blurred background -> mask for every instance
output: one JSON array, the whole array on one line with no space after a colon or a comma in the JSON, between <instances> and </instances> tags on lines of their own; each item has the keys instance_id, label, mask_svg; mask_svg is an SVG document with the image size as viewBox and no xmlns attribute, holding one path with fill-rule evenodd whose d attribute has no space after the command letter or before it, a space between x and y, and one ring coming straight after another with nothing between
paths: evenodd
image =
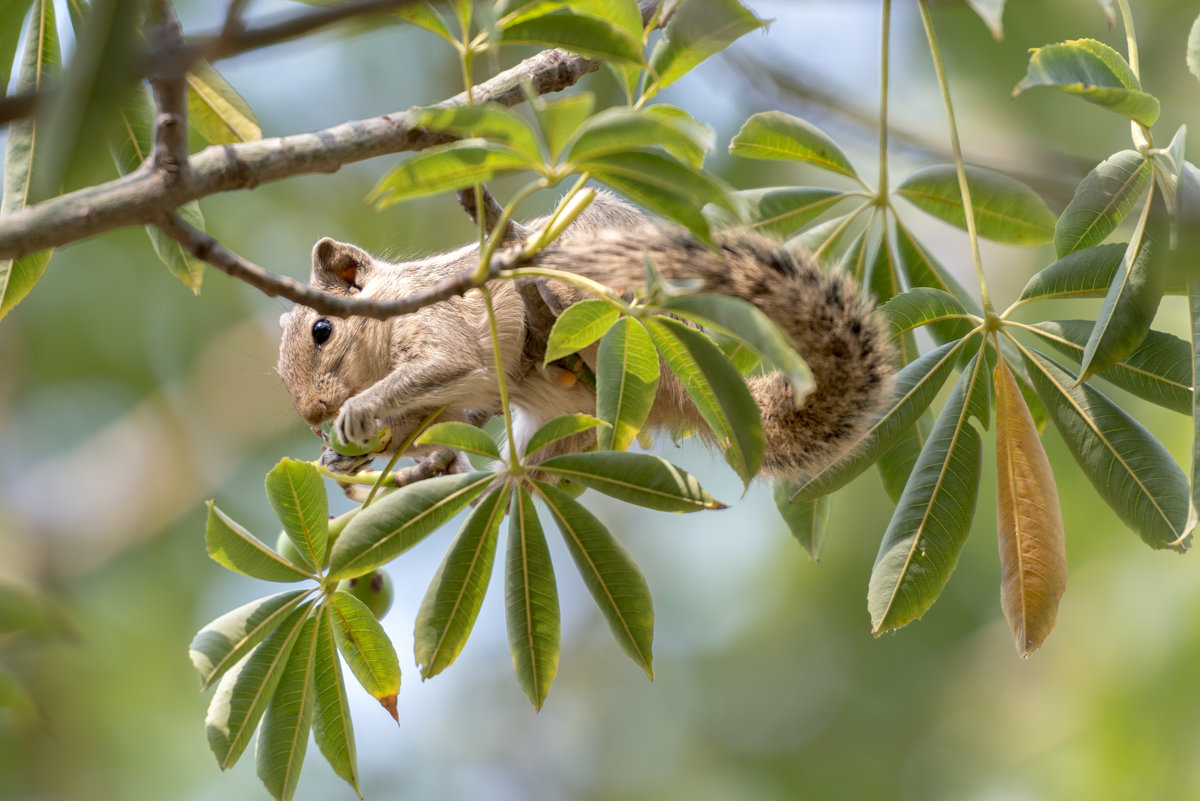
<instances>
[{"instance_id":1,"label":"blurred background","mask_svg":"<svg viewBox=\"0 0 1200 801\"><path fill-rule=\"evenodd\" d=\"M662 447L732 509L684 518L591 501L643 567L656 601L655 681L621 654L553 535L565 630L558 677L545 707L536 715L511 675L498 574L466 650L449 671L422 684L411 656L412 620L454 529L448 526L390 565L398 600L384 623L402 657L399 728L360 688L351 687L364 793L368 799L853 799L1020 801L1048 799L1200 798L1200 564L1197 557L1151 552L1100 502L1052 429L1046 435L1067 527L1070 580L1054 634L1029 661L1018 658L999 606L993 456L988 448L973 534L950 584L926 618L897 633L871 638L865 602L867 579L892 507L872 471L835 497L833 523L820 565L810 562L775 514L768 487L755 486L742 498L737 478L700 449ZM250 755L224 776L208 751L203 722L208 701L187 658L187 643L209 619L275 588L223 570L204 555L204 501L209 498L268 542L278 530L263 493L263 476L280 457L314 458L320 444L299 420L274 372L281 304L211 270L197 299L161 268L142 230L129 229L60 249L39 287L0 324L0 578L40 591L59 607L72 633L39 641L0 642L0 656L29 688L37 708L26 716L0 710L0 799L264 799ZM877 173L878 1L748 0L747 5L775 23L702 66L663 95L717 130L709 167L738 187L820 181L820 173L725 156L729 139L749 114L777 107L815 122L843 145L864 176ZM1112 115L1045 89L1010 99L1032 46L1091 36L1124 51L1124 33L1110 28L1096 0L1009 0L1000 44L961 1L934 4L968 158L1027 179L1060 212L1088 168L1128 144L1128 126ZM456 65L433 36L395 25L347 26L217 64L257 112L265 137L305 131L438 101L459 91ZM363 198L395 158L202 200L209 229L231 249L266 267L304 279L313 242L326 234L383 253L414 255L456 246L472 237L469 223L450 197L373 210ZM914 3L893 4L892 179L949 155L943 111ZM1184 67L1186 35L1200 3L1146 0L1135 4L1145 86L1164 102L1155 134L1164 143L1181 123L1200 131L1200 87ZM984 245L985 266L999 305L1012 301L1030 275L1053 259L1051 249ZM965 235L909 209L906 219L964 285L974 285ZM1111 392L1183 462L1191 448L1191 421ZM297 799L352 799L312 746ZM187 33L213 32L225 3L177 0ZM1173 297L1164 304L1158 328L1186 332L1186 309ZM579 87L616 102L616 84L602 71ZM250 18L305 10L285 2L251 2ZM1098 306L1082 301L1047 313L1091 317Z\"/></svg>"}]
</instances>

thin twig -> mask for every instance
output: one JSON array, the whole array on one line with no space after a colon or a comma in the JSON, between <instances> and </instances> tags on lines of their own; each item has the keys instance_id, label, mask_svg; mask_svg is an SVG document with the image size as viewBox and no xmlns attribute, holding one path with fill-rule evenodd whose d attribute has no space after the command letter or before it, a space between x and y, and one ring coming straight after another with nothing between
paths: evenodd
<instances>
[{"instance_id":1,"label":"thin twig","mask_svg":"<svg viewBox=\"0 0 1200 801\"><path fill-rule=\"evenodd\" d=\"M493 233L496 225L503 214L503 208L486 186L480 186L484 205L484 220L485 228L489 235ZM474 224L478 224L478 215L474 187L468 187L457 191L457 196L460 204ZM513 242L527 237L532 233L531 229L514 220L509 219L501 238L500 242Z\"/></svg>"},{"instance_id":2,"label":"thin twig","mask_svg":"<svg viewBox=\"0 0 1200 801\"><path fill-rule=\"evenodd\" d=\"M164 178L177 184L186 183L189 176L188 161L187 86L185 75L163 75L155 73L148 77L153 92L156 111L151 161L154 170L162 173ZM182 30L170 0L156 0L153 7L157 19L151 34L157 48L179 48L182 44Z\"/></svg>"}]
</instances>

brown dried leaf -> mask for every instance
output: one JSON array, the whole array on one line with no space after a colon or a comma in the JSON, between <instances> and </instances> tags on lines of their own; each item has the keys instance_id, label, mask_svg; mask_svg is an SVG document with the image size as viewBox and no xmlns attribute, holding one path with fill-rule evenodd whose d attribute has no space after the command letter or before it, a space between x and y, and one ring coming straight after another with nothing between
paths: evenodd
<instances>
[{"instance_id":1,"label":"brown dried leaf","mask_svg":"<svg viewBox=\"0 0 1200 801\"><path fill-rule=\"evenodd\" d=\"M1067 570L1063 524L1053 474L1032 418L1014 378L1005 361L1000 359L994 371L997 406L998 535L1002 578L1001 603L1020 654L1025 657L1039 648L1054 626L1058 605L1066 586Z\"/></svg>"}]
</instances>

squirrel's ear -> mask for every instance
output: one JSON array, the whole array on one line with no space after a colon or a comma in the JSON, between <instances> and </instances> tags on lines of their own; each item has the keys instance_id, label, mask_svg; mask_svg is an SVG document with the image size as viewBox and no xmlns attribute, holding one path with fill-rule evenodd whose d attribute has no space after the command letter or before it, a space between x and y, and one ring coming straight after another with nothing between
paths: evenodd
<instances>
[{"instance_id":1,"label":"squirrel's ear","mask_svg":"<svg viewBox=\"0 0 1200 801\"><path fill-rule=\"evenodd\" d=\"M314 247L312 254L312 283L327 289L343 291L349 293L361 290L373 263L373 257L358 247L326 237L321 239Z\"/></svg>"}]
</instances>

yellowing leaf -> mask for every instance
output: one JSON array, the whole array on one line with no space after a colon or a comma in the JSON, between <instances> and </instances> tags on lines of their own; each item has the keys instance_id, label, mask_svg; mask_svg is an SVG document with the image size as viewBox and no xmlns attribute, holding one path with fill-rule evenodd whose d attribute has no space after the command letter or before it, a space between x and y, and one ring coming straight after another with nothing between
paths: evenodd
<instances>
[{"instance_id":1,"label":"yellowing leaf","mask_svg":"<svg viewBox=\"0 0 1200 801\"><path fill-rule=\"evenodd\" d=\"M1063 523L1053 474L1033 420L1014 377L1002 358L994 370L997 425L998 529L1001 572L1001 603L1019 652L1024 656L1039 648L1054 626L1058 605L1066 586L1067 570Z\"/></svg>"}]
</instances>

